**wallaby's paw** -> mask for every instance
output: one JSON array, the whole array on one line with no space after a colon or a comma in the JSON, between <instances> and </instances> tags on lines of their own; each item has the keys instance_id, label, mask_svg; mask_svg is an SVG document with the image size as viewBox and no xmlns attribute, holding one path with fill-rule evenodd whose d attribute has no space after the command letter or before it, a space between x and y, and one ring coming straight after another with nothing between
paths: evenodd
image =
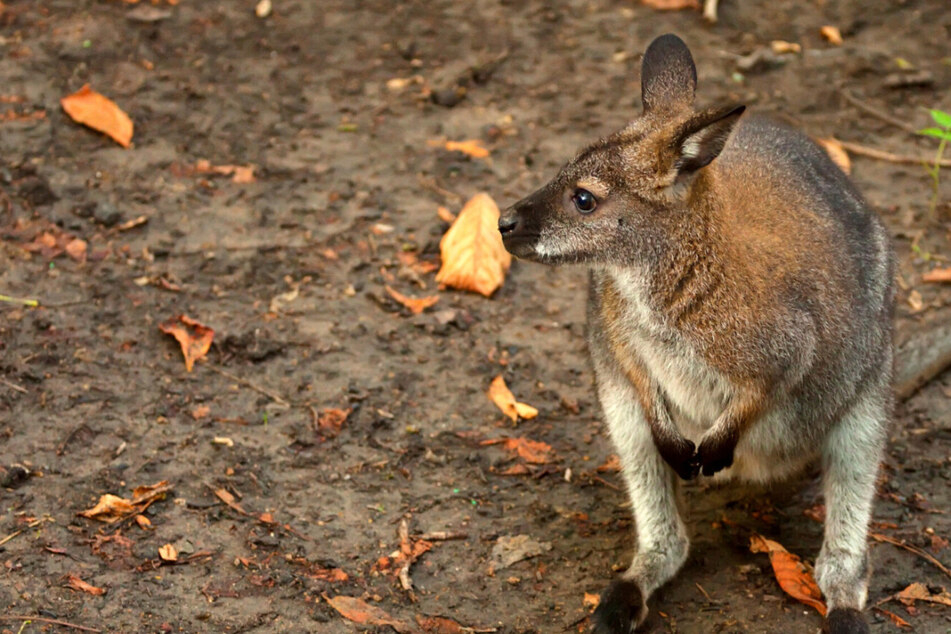
<instances>
[{"instance_id":1,"label":"wallaby's paw","mask_svg":"<svg viewBox=\"0 0 951 634\"><path fill-rule=\"evenodd\" d=\"M647 616L647 606L643 595L636 581L621 579L613 582L601 595L600 602L594 613L592 634L632 634Z\"/></svg>"},{"instance_id":2,"label":"wallaby's paw","mask_svg":"<svg viewBox=\"0 0 951 634\"><path fill-rule=\"evenodd\" d=\"M823 634L869 634L870 630L868 624L860 611L850 608L837 608L831 610L827 615L822 628Z\"/></svg>"},{"instance_id":3,"label":"wallaby's paw","mask_svg":"<svg viewBox=\"0 0 951 634\"><path fill-rule=\"evenodd\" d=\"M703 475L710 476L732 465L734 458L734 452L738 439L735 433L724 433L713 428L704 435L697 452L697 460L702 470Z\"/></svg>"},{"instance_id":4,"label":"wallaby's paw","mask_svg":"<svg viewBox=\"0 0 951 634\"><path fill-rule=\"evenodd\" d=\"M654 438L655 445L661 456L682 479L689 480L697 476L699 472L699 464L695 458L696 447L693 442L681 436L674 438Z\"/></svg>"}]
</instances>

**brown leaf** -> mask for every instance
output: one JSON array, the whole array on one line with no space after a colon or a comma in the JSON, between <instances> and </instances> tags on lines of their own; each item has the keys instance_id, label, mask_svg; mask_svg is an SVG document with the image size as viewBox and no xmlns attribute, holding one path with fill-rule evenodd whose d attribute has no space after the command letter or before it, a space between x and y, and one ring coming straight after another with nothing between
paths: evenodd
<instances>
[{"instance_id":1,"label":"brown leaf","mask_svg":"<svg viewBox=\"0 0 951 634\"><path fill-rule=\"evenodd\" d=\"M503 444L504 448L515 453L524 460L531 464L546 464L551 462L553 450L551 446L543 442L531 440L526 438L518 437L520 438L503 438L486 440L479 443L484 446L499 444Z\"/></svg>"},{"instance_id":2,"label":"brown leaf","mask_svg":"<svg viewBox=\"0 0 951 634\"><path fill-rule=\"evenodd\" d=\"M500 472L500 475L506 476L510 476L529 475L531 472L529 468L525 464L521 463L517 463L512 465L504 470Z\"/></svg>"},{"instance_id":3,"label":"brown leaf","mask_svg":"<svg viewBox=\"0 0 951 634\"><path fill-rule=\"evenodd\" d=\"M351 409L325 408L318 417L317 424L319 430L328 436L333 437L337 436L340 432L343 425L351 412Z\"/></svg>"},{"instance_id":4,"label":"brown leaf","mask_svg":"<svg viewBox=\"0 0 951 634\"><path fill-rule=\"evenodd\" d=\"M90 127L107 135L124 147L129 147L133 134L133 123L127 114L123 111L110 99L94 91L86 84L77 92L61 99L61 105L66 113L76 122Z\"/></svg>"},{"instance_id":5,"label":"brown leaf","mask_svg":"<svg viewBox=\"0 0 951 634\"><path fill-rule=\"evenodd\" d=\"M505 249L498 230L499 208L488 194L480 193L468 201L440 242L442 265L436 277L436 281L450 287L477 292L487 297L502 285L511 262L511 256Z\"/></svg>"},{"instance_id":6,"label":"brown leaf","mask_svg":"<svg viewBox=\"0 0 951 634\"><path fill-rule=\"evenodd\" d=\"M835 46L842 46L843 41L840 29L834 26L829 25L821 26L820 33L822 37Z\"/></svg>"},{"instance_id":7,"label":"brown leaf","mask_svg":"<svg viewBox=\"0 0 951 634\"><path fill-rule=\"evenodd\" d=\"M437 206L437 216L443 221L451 224L455 221L457 216L450 211L447 207L443 206Z\"/></svg>"},{"instance_id":8,"label":"brown leaf","mask_svg":"<svg viewBox=\"0 0 951 634\"><path fill-rule=\"evenodd\" d=\"M805 604L816 609L824 617L828 609L822 599L821 592L812 575L801 561L799 557L789 552L779 543L755 534L751 537L750 550L755 553L768 553L775 576L780 586L788 595Z\"/></svg>"},{"instance_id":9,"label":"brown leaf","mask_svg":"<svg viewBox=\"0 0 951 634\"><path fill-rule=\"evenodd\" d=\"M475 158L487 158L490 153L488 149L483 146L481 141L477 139L472 139L460 142L452 141L446 141L444 145L446 150L460 152Z\"/></svg>"},{"instance_id":10,"label":"brown leaf","mask_svg":"<svg viewBox=\"0 0 951 634\"><path fill-rule=\"evenodd\" d=\"M146 530L151 528L151 522L148 518L143 515L135 515L135 520L139 527Z\"/></svg>"},{"instance_id":11,"label":"brown leaf","mask_svg":"<svg viewBox=\"0 0 951 634\"><path fill-rule=\"evenodd\" d=\"M158 326L161 331L171 335L180 343L184 357L187 371L191 372L195 362L205 356L209 350L214 337L215 331L201 323L184 315L180 315L176 318L171 318Z\"/></svg>"},{"instance_id":12,"label":"brown leaf","mask_svg":"<svg viewBox=\"0 0 951 634\"><path fill-rule=\"evenodd\" d=\"M619 458L616 454L610 454L604 463L596 468L596 472L619 472L621 468Z\"/></svg>"},{"instance_id":13,"label":"brown leaf","mask_svg":"<svg viewBox=\"0 0 951 634\"><path fill-rule=\"evenodd\" d=\"M214 494L223 502L228 506L237 512L243 515L249 515L235 499L233 495L224 488L219 488L214 490Z\"/></svg>"},{"instance_id":14,"label":"brown leaf","mask_svg":"<svg viewBox=\"0 0 951 634\"><path fill-rule=\"evenodd\" d=\"M366 625L388 625L401 634L413 632L414 628L404 621L396 619L380 608L368 604L364 601L356 597L342 596L330 597L323 595L324 599L343 617L355 623Z\"/></svg>"},{"instance_id":15,"label":"brown leaf","mask_svg":"<svg viewBox=\"0 0 951 634\"><path fill-rule=\"evenodd\" d=\"M256 181L254 174L255 166L251 165L244 166L227 164L225 165L214 165L209 161L205 159L200 159L196 163L193 169L194 173L203 174L210 174L232 176L232 182L239 184L245 184L252 183Z\"/></svg>"},{"instance_id":16,"label":"brown leaf","mask_svg":"<svg viewBox=\"0 0 951 634\"><path fill-rule=\"evenodd\" d=\"M309 571L305 573L308 577L317 580L331 582L346 582L349 578L348 574L340 568L325 568L315 564Z\"/></svg>"},{"instance_id":17,"label":"brown leaf","mask_svg":"<svg viewBox=\"0 0 951 634\"><path fill-rule=\"evenodd\" d=\"M892 612L880 607L876 606L875 605L874 609L886 616L897 626L899 627L911 629L912 628L911 624L900 616Z\"/></svg>"},{"instance_id":18,"label":"brown leaf","mask_svg":"<svg viewBox=\"0 0 951 634\"><path fill-rule=\"evenodd\" d=\"M832 136L827 138L815 138L816 142L823 148L835 164L841 168L846 174L851 174L851 161L848 154L839 141Z\"/></svg>"},{"instance_id":19,"label":"brown leaf","mask_svg":"<svg viewBox=\"0 0 951 634\"><path fill-rule=\"evenodd\" d=\"M159 556L163 561L174 562L178 560L178 551L173 545L169 543L162 546L158 549Z\"/></svg>"},{"instance_id":20,"label":"brown leaf","mask_svg":"<svg viewBox=\"0 0 951 634\"><path fill-rule=\"evenodd\" d=\"M521 418L528 420L533 418L538 415L538 410L524 403L517 402L514 396L507 386L502 375L498 375L491 383L488 392L488 396L497 406L500 410L514 422Z\"/></svg>"},{"instance_id":21,"label":"brown leaf","mask_svg":"<svg viewBox=\"0 0 951 634\"><path fill-rule=\"evenodd\" d=\"M583 598L583 606L589 610L593 612L598 606L600 602L600 596L597 594L589 593L585 592Z\"/></svg>"},{"instance_id":22,"label":"brown leaf","mask_svg":"<svg viewBox=\"0 0 951 634\"><path fill-rule=\"evenodd\" d=\"M419 298L408 297L398 292L386 284L385 289L390 296L399 303L409 309L413 315L422 313L425 309L430 307L437 303L439 297L436 295Z\"/></svg>"},{"instance_id":23,"label":"brown leaf","mask_svg":"<svg viewBox=\"0 0 951 634\"><path fill-rule=\"evenodd\" d=\"M417 614L416 619L417 623L424 632L435 634L461 634L470 630L464 627L454 620L445 617L433 616L426 616Z\"/></svg>"},{"instance_id":24,"label":"brown leaf","mask_svg":"<svg viewBox=\"0 0 951 634\"><path fill-rule=\"evenodd\" d=\"M922 275L922 282L932 283L951 282L951 267L947 268L930 270Z\"/></svg>"},{"instance_id":25,"label":"brown leaf","mask_svg":"<svg viewBox=\"0 0 951 634\"><path fill-rule=\"evenodd\" d=\"M76 238L69 241L65 246L65 251L69 257L75 261L82 263L86 262L87 250L87 245L86 241L78 238Z\"/></svg>"},{"instance_id":26,"label":"brown leaf","mask_svg":"<svg viewBox=\"0 0 951 634\"><path fill-rule=\"evenodd\" d=\"M74 574L67 574L66 579L68 588L98 596L105 594L106 589L94 586L84 581Z\"/></svg>"},{"instance_id":27,"label":"brown leaf","mask_svg":"<svg viewBox=\"0 0 951 634\"><path fill-rule=\"evenodd\" d=\"M915 601L922 601L951 606L951 593L942 588L941 591L933 594L925 584L916 581L894 596L905 605L913 605Z\"/></svg>"},{"instance_id":28,"label":"brown leaf","mask_svg":"<svg viewBox=\"0 0 951 634\"><path fill-rule=\"evenodd\" d=\"M207 417L210 413L210 406L206 405L200 405L193 409L190 413L193 419L198 420Z\"/></svg>"},{"instance_id":29,"label":"brown leaf","mask_svg":"<svg viewBox=\"0 0 951 634\"><path fill-rule=\"evenodd\" d=\"M688 9L699 9L700 7L698 0L641 0L642 4L653 9L663 11L668 11Z\"/></svg>"},{"instance_id":30,"label":"brown leaf","mask_svg":"<svg viewBox=\"0 0 951 634\"><path fill-rule=\"evenodd\" d=\"M138 512L136 508L128 500L111 494L105 494L100 497L98 502L93 508L80 512L79 515L89 518L110 523L117 521L127 516Z\"/></svg>"}]
</instances>

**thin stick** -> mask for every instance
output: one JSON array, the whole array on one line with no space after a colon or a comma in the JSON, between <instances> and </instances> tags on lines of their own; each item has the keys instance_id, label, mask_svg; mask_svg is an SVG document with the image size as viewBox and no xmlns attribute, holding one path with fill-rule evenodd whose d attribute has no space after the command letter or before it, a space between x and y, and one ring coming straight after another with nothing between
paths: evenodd
<instances>
[{"instance_id":1,"label":"thin stick","mask_svg":"<svg viewBox=\"0 0 951 634\"><path fill-rule=\"evenodd\" d=\"M909 124L887 113L877 109L863 102L844 89L838 90L842 96L847 102L872 116L901 129L913 135L917 135L917 130Z\"/></svg>"},{"instance_id":2,"label":"thin stick","mask_svg":"<svg viewBox=\"0 0 951 634\"><path fill-rule=\"evenodd\" d=\"M259 386L248 380L222 369L209 364L204 364L207 368L264 395L269 397L276 402L289 407L290 403L280 395Z\"/></svg>"},{"instance_id":3,"label":"thin stick","mask_svg":"<svg viewBox=\"0 0 951 634\"><path fill-rule=\"evenodd\" d=\"M17 615L0 615L0 620L29 621L34 621L67 627L83 631L94 632L98 633L103 631L102 630L55 619L51 619L37 616Z\"/></svg>"},{"instance_id":4,"label":"thin stick","mask_svg":"<svg viewBox=\"0 0 951 634\"><path fill-rule=\"evenodd\" d=\"M5 379L0 378L0 382L9 387L19 392L20 392L25 394L29 392L24 388L20 386L8 381Z\"/></svg>"},{"instance_id":5,"label":"thin stick","mask_svg":"<svg viewBox=\"0 0 951 634\"><path fill-rule=\"evenodd\" d=\"M925 551L915 546L906 543L905 541L896 539L879 533L869 533L869 536L880 542L886 542L913 553L930 562L951 579L951 571L947 567L934 557Z\"/></svg>"},{"instance_id":6,"label":"thin stick","mask_svg":"<svg viewBox=\"0 0 951 634\"><path fill-rule=\"evenodd\" d=\"M935 165L934 161L928 158L905 155L899 155L857 144L845 141L840 141L843 148L854 154L888 162L900 164L927 165ZM943 159L937 164L943 167L951 167L951 159Z\"/></svg>"},{"instance_id":7,"label":"thin stick","mask_svg":"<svg viewBox=\"0 0 951 634\"><path fill-rule=\"evenodd\" d=\"M32 307L38 307L39 305L38 300L32 299L11 297L6 295L0 294L0 301L17 304L20 304Z\"/></svg>"},{"instance_id":8,"label":"thin stick","mask_svg":"<svg viewBox=\"0 0 951 634\"><path fill-rule=\"evenodd\" d=\"M5 544L17 536L29 529L38 526L43 523L47 521L54 521L49 518L43 518L41 519L35 520L27 525L27 526L12 533L3 538L0 542L0 546Z\"/></svg>"}]
</instances>

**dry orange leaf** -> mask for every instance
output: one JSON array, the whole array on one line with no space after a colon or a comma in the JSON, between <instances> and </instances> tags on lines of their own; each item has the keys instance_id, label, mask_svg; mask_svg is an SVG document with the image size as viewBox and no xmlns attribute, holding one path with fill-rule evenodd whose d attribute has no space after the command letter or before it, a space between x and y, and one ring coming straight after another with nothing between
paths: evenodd
<instances>
[{"instance_id":1,"label":"dry orange leaf","mask_svg":"<svg viewBox=\"0 0 951 634\"><path fill-rule=\"evenodd\" d=\"M488 397L498 406L500 410L514 422L520 418L528 420L537 416L539 410L524 403L517 402L514 396L507 386L501 374L493 379L488 391Z\"/></svg>"},{"instance_id":2,"label":"dry orange leaf","mask_svg":"<svg viewBox=\"0 0 951 634\"><path fill-rule=\"evenodd\" d=\"M437 216L443 221L451 224L455 221L456 215L451 212L447 207L443 206L437 206Z\"/></svg>"},{"instance_id":3,"label":"dry orange leaf","mask_svg":"<svg viewBox=\"0 0 951 634\"><path fill-rule=\"evenodd\" d=\"M339 568L325 568L315 564L312 569L307 572L306 575L311 578L317 580L331 582L346 582L349 578L348 574L343 570Z\"/></svg>"},{"instance_id":4,"label":"dry orange leaf","mask_svg":"<svg viewBox=\"0 0 951 634\"><path fill-rule=\"evenodd\" d=\"M656 10L667 11L689 9L699 9L700 6L697 0L641 0L642 4Z\"/></svg>"},{"instance_id":5,"label":"dry orange leaf","mask_svg":"<svg viewBox=\"0 0 951 634\"><path fill-rule=\"evenodd\" d=\"M839 141L832 137L827 138L817 138L816 141L826 152L835 164L839 166L846 174L851 174L851 161L848 154Z\"/></svg>"},{"instance_id":6,"label":"dry orange leaf","mask_svg":"<svg viewBox=\"0 0 951 634\"><path fill-rule=\"evenodd\" d=\"M173 562L177 561L178 557L178 553L176 548L171 544L166 544L158 548L159 557L164 561Z\"/></svg>"},{"instance_id":7,"label":"dry orange leaf","mask_svg":"<svg viewBox=\"0 0 951 634\"><path fill-rule=\"evenodd\" d=\"M400 293L388 285L385 285L385 289L390 296L399 303L410 310L412 314L416 315L422 313L425 309L430 307L438 302L439 297L436 295L419 298L409 297Z\"/></svg>"},{"instance_id":8,"label":"dry orange leaf","mask_svg":"<svg viewBox=\"0 0 951 634\"><path fill-rule=\"evenodd\" d=\"M70 258L78 262L83 263L86 261L87 251L87 241L78 238L74 238L66 244L64 250Z\"/></svg>"},{"instance_id":9,"label":"dry orange leaf","mask_svg":"<svg viewBox=\"0 0 951 634\"><path fill-rule=\"evenodd\" d=\"M951 593L942 588L941 591L933 594L924 583L916 582L911 584L896 595L897 599L906 605L913 605L915 601L922 601L951 606Z\"/></svg>"},{"instance_id":10,"label":"dry orange leaf","mask_svg":"<svg viewBox=\"0 0 951 634\"><path fill-rule=\"evenodd\" d=\"M110 99L94 91L86 84L78 91L61 99L61 105L66 113L76 122L90 127L107 135L124 147L129 147L133 134L133 123L127 114L123 111Z\"/></svg>"},{"instance_id":11,"label":"dry orange leaf","mask_svg":"<svg viewBox=\"0 0 951 634\"><path fill-rule=\"evenodd\" d=\"M619 457L615 454L610 454L604 463L596 468L596 472L619 472L621 469Z\"/></svg>"},{"instance_id":12,"label":"dry orange leaf","mask_svg":"<svg viewBox=\"0 0 951 634\"><path fill-rule=\"evenodd\" d=\"M68 587L78 591L86 592L87 593L98 596L105 595L106 589L94 586L84 581L79 577L73 574L69 574L66 578Z\"/></svg>"},{"instance_id":13,"label":"dry orange leaf","mask_svg":"<svg viewBox=\"0 0 951 634\"><path fill-rule=\"evenodd\" d=\"M543 442L531 440L526 438L518 437L520 438L504 438L485 440L480 443L484 446L502 444L507 450L512 451L527 462L533 464L546 464L551 462L553 450L551 446Z\"/></svg>"},{"instance_id":14,"label":"dry orange leaf","mask_svg":"<svg viewBox=\"0 0 951 634\"><path fill-rule=\"evenodd\" d=\"M142 512L155 501L164 498L165 493L172 489L171 484L167 481L162 481L153 485L136 487L133 491L133 499L129 500L112 494L103 494L93 508L77 513L81 516L105 522L112 523L134 514L138 514Z\"/></svg>"},{"instance_id":15,"label":"dry orange leaf","mask_svg":"<svg viewBox=\"0 0 951 634\"><path fill-rule=\"evenodd\" d=\"M233 495L224 488L219 488L214 490L214 494L223 502L232 509L243 515L249 515L243 508L235 499Z\"/></svg>"},{"instance_id":16,"label":"dry orange leaf","mask_svg":"<svg viewBox=\"0 0 951 634\"><path fill-rule=\"evenodd\" d=\"M204 404L198 406L190 412L193 419L198 420L207 417L210 413L210 406Z\"/></svg>"},{"instance_id":17,"label":"dry orange leaf","mask_svg":"<svg viewBox=\"0 0 951 634\"><path fill-rule=\"evenodd\" d=\"M252 183L256 181L254 174L255 166L251 165L244 166L236 165L214 165L209 161L205 159L201 159L196 162L194 169L196 173L205 174L215 174L219 175L232 176L232 182L239 184L245 184Z\"/></svg>"},{"instance_id":18,"label":"dry orange leaf","mask_svg":"<svg viewBox=\"0 0 951 634\"><path fill-rule=\"evenodd\" d=\"M446 141L444 146L447 150L460 152L475 158L487 158L490 154L489 150L483 146L481 141L477 139L471 139L459 142L453 141Z\"/></svg>"},{"instance_id":19,"label":"dry orange leaf","mask_svg":"<svg viewBox=\"0 0 951 634\"><path fill-rule=\"evenodd\" d=\"M941 269L934 269L923 274L922 277L922 281L932 283L951 282L951 268L945 268Z\"/></svg>"},{"instance_id":20,"label":"dry orange leaf","mask_svg":"<svg viewBox=\"0 0 951 634\"><path fill-rule=\"evenodd\" d=\"M139 527L146 530L151 528L151 522L148 518L143 515L136 515L135 520Z\"/></svg>"},{"instance_id":21,"label":"dry orange leaf","mask_svg":"<svg viewBox=\"0 0 951 634\"><path fill-rule=\"evenodd\" d=\"M875 605L874 609L886 616L897 626L899 627L911 629L912 628L911 624L900 616L892 612L880 607L876 606Z\"/></svg>"},{"instance_id":22,"label":"dry orange leaf","mask_svg":"<svg viewBox=\"0 0 951 634\"><path fill-rule=\"evenodd\" d=\"M819 30L822 37L835 46L839 46L843 44L843 40L840 29L834 26L826 25Z\"/></svg>"},{"instance_id":23,"label":"dry orange leaf","mask_svg":"<svg viewBox=\"0 0 951 634\"><path fill-rule=\"evenodd\" d=\"M326 408L317 416L317 426L320 431L325 433L333 438L341 431L342 427L352 410L350 409Z\"/></svg>"},{"instance_id":24,"label":"dry orange leaf","mask_svg":"<svg viewBox=\"0 0 951 634\"><path fill-rule=\"evenodd\" d=\"M583 596L583 606L590 611L595 610L598 606L600 602L600 596L597 594L589 593L585 592Z\"/></svg>"},{"instance_id":25,"label":"dry orange leaf","mask_svg":"<svg viewBox=\"0 0 951 634\"><path fill-rule=\"evenodd\" d=\"M502 285L511 262L511 256L505 249L498 230L499 208L488 194L480 193L468 201L440 242L442 265L436 277L436 281L450 287L477 292L487 297Z\"/></svg>"},{"instance_id":26,"label":"dry orange leaf","mask_svg":"<svg viewBox=\"0 0 951 634\"><path fill-rule=\"evenodd\" d=\"M790 596L803 603L816 609L824 617L828 609L822 599L821 592L811 573L802 562L798 556L789 552L779 543L755 534L751 536L750 551L756 553L768 553L775 576L781 588Z\"/></svg>"},{"instance_id":27,"label":"dry orange leaf","mask_svg":"<svg viewBox=\"0 0 951 634\"><path fill-rule=\"evenodd\" d=\"M210 348L215 333L214 330L195 320L185 315L181 315L175 318L171 318L158 326L161 331L171 335L180 343L184 357L187 371L191 372L195 362L205 356Z\"/></svg>"},{"instance_id":28,"label":"dry orange leaf","mask_svg":"<svg viewBox=\"0 0 951 634\"><path fill-rule=\"evenodd\" d=\"M454 620L445 617L433 616L426 616L417 614L416 619L417 623L424 632L431 634L460 634L473 631L469 628L466 628Z\"/></svg>"},{"instance_id":29,"label":"dry orange leaf","mask_svg":"<svg viewBox=\"0 0 951 634\"><path fill-rule=\"evenodd\" d=\"M364 625L388 625L401 634L413 632L415 628L403 621L396 619L380 608L368 604L359 598L344 596L330 597L323 595L324 599L343 617L353 622Z\"/></svg>"}]
</instances>

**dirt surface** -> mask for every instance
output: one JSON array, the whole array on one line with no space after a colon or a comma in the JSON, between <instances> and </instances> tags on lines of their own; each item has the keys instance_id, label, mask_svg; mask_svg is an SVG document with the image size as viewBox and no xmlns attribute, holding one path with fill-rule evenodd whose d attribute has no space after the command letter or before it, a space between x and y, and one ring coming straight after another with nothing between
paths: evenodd
<instances>
[{"instance_id":1,"label":"dirt surface","mask_svg":"<svg viewBox=\"0 0 951 634\"><path fill-rule=\"evenodd\" d=\"M16 614L58 619L108 632L353 632L359 627L341 618L322 597L355 596L413 625L416 615L445 615L466 626L507 633L585 631L584 593L598 593L631 556L634 528L616 472L595 470L612 452L600 418L583 343L585 271L516 263L494 298L444 290L431 310L414 317L386 296L384 283L412 296L434 294L439 238L448 226L435 212L485 190L504 206L545 181L579 146L620 126L639 109L639 56L653 36L674 30L690 44L698 61L701 102L739 100L759 111L783 113L808 131L906 154L932 154L935 146L844 102L837 87L919 129L927 124L926 106L951 110L950 17L946 0L723 1L717 26L705 25L698 12L658 13L635 2L417 2L275 0L271 17L256 18L250 0L183 0L175 6L84 0L6 0L0 14L0 111L13 113L0 118L0 294L40 299L40 309L0 302L0 465L26 464L33 474L0 492L0 544L0 632L54 631L60 627L36 621L22 629ZM810 632L821 625L817 612L782 595L765 556L748 552L749 535L761 532L812 562L821 543L821 525L803 513L821 502L814 473L770 491L686 486L693 551L682 573L652 599L651 629L660 632ZM951 400L947 374L899 408L872 530L914 545L948 563ZM894 232L905 286L898 311L900 337L942 319L951 290L919 282L927 254L949 257L947 184L936 217L929 216L929 182L922 168L854 158L854 177ZM89 82L131 114L137 128L129 150L66 119L58 100ZM921 556L874 541L870 605L916 581L949 588L951 580ZM174 490L146 510L149 530L129 519L111 526L76 515L107 493L130 496L132 487L164 481ZM398 524L406 519L411 537L436 530L462 537L436 542L410 569L416 601L377 560L399 549ZM216 329L212 352L188 374L177 345L157 324L183 312ZM508 436L548 442L557 456L522 475L501 475L521 461L482 440ZM501 372L518 398L542 410L536 419L513 425L485 397L486 386ZM909 610L894 601L883 606L925 632L951 632L951 607L923 604ZM45 230L87 240L87 262L21 248ZM489 574L497 539L521 535L539 541L541 554ZM804 51L738 74L736 57L764 49L774 39L800 42ZM255 183L193 172L202 158L216 165L253 165ZM888 88L898 57L930 74L929 84ZM428 141L481 139L492 155L483 161L433 146ZM338 433L317 421L332 408L351 410ZM846 43L835 48L818 35L825 23L840 26ZM69 574L107 591L99 596L68 588ZM181 565L159 565L159 547L174 544ZM898 629L884 614L869 610L875 633ZM222 503L212 490L227 489L245 514ZM119 227L141 215L148 221L125 231Z\"/></svg>"}]
</instances>

